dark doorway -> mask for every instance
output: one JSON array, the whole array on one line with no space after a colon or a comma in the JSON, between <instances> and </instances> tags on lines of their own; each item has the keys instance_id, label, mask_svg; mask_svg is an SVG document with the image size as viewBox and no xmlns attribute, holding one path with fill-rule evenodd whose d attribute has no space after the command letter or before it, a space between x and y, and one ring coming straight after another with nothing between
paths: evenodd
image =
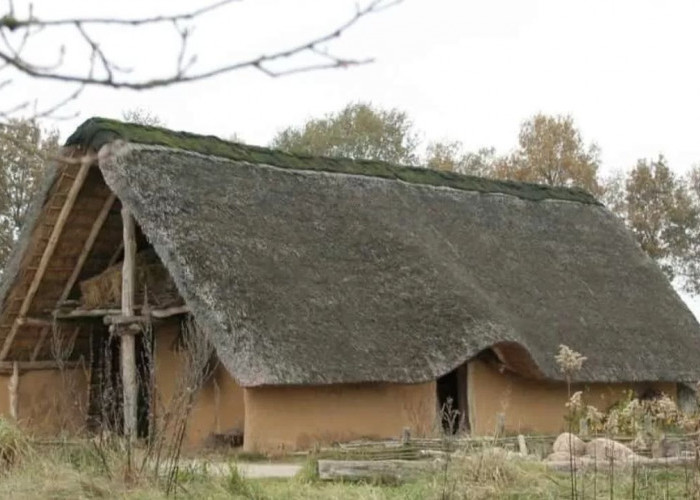
<instances>
[{"instance_id":1,"label":"dark doorway","mask_svg":"<svg viewBox=\"0 0 700 500\"><path fill-rule=\"evenodd\" d=\"M469 426L467 396L467 373L466 364L464 364L441 377L437 381L437 391L438 409L441 421L442 428L445 433L452 434L462 431L469 431Z\"/></svg>"},{"instance_id":2,"label":"dark doorway","mask_svg":"<svg viewBox=\"0 0 700 500\"><path fill-rule=\"evenodd\" d=\"M107 431L121 434L123 426L119 339L109 334L108 328L95 322L91 327L90 345L91 351L91 376L89 393L88 416L88 428L95 432Z\"/></svg>"},{"instance_id":3,"label":"dark doorway","mask_svg":"<svg viewBox=\"0 0 700 500\"><path fill-rule=\"evenodd\" d=\"M91 344L91 374L88 409L88 428L94 432L107 431L118 434L123 434L123 392L121 380L121 359L120 352L121 342L119 336L111 334L106 326L96 323L92 325ZM137 436L141 438L148 437L151 426L152 414L151 408L152 394L152 371L153 347L152 343L144 341L144 335L136 335L136 353L138 390L137 397Z\"/></svg>"},{"instance_id":4,"label":"dark doorway","mask_svg":"<svg viewBox=\"0 0 700 500\"><path fill-rule=\"evenodd\" d=\"M154 352L150 332L143 332L136 336L135 343L136 355L138 392L137 397L137 436L140 438L147 438L150 434L153 424L153 408L151 404L154 385L153 358Z\"/></svg>"}]
</instances>

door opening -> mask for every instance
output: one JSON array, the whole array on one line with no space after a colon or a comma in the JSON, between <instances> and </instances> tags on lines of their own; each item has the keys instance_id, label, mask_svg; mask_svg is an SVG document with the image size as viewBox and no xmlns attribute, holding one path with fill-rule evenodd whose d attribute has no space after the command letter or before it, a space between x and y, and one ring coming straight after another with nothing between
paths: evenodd
<instances>
[{"instance_id":1,"label":"door opening","mask_svg":"<svg viewBox=\"0 0 700 500\"><path fill-rule=\"evenodd\" d=\"M437 379L437 396L438 410L443 431L448 434L455 434L462 431L469 432L469 427L467 395L467 370L466 363Z\"/></svg>"},{"instance_id":2,"label":"door opening","mask_svg":"<svg viewBox=\"0 0 700 500\"><path fill-rule=\"evenodd\" d=\"M118 335L111 335L106 326L95 323L91 327L91 371L88 410L88 428L94 432L106 432L123 435L123 392L121 372L121 343ZM144 342L144 335L136 336L137 390L137 437L142 438L149 437L152 425L152 394L153 358L152 343Z\"/></svg>"}]
</instances>

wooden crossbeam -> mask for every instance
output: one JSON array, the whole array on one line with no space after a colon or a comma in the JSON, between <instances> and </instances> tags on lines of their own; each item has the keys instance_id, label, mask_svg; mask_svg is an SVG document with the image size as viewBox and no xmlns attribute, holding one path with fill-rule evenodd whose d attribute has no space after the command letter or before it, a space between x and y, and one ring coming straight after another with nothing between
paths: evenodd
<instances>
[{"instance_id":1,"label":"wooden crossbeam","mask_svg":"<svg viewBox=\"0 0 700 500\"><path fill-rule=\"evenodd\" d=\"M94 244L99 233L103 226L116 199L116 195L112 192L103 205L97 217L94 222L90 232L84 244L75 266L70 277L65 286L57 303L57 307L67 299L77 280L85 262Z\"/></svg>"},{"instance_id":2,"label":"wooden crossbeam","mask_svg":"<svg viewBox=\"0 0 700 500\"><path fill-rule=\"evenodd\" d=\"M157 309L150 310L150 316L157 319L161 319L176 315L183 314L190 314L190 309L188 306L184 305L157 310Z\"/></svg>"},{"instance_id":3,"label":"wooden crossbeam","mask_svg":"<svg viewBox=\"0 0 700 500\"><path fill-rule=\"evenodd\" d=\"M65 312L59 310L54 313L55 318L65 320L85 318L99 318L110 315L121 315L121 309L96 309L86 310L76 309L74 310Z\"/></svg>"},{"instance_id":4,"label":"wooden crossbeam","mask_svg":"<svg viewBox=\"0 0 700 500\"><path fill-rule=\"evenodd\" d=\"M55 310L54 317L61 320L66 320L86 318L100 318L105 317L105 323L111 322L107 317L123 317L121 309L91 309L87 310L75 309L71 311L65 311ZM135 306L134 310L141 310L144 317L149 316L154 319L164 319L173 316L183 314L190 314L190 309L188 306L184 305L161 309L150 309L147 313L139 306Z\"/></svg>"},{"instance_id":5,"label":"wooden crossbeam","mask_svg":"<svg viewBox=\"0 0 700 500\"><path fill-rule=\"evenodd\" d=\"M145 316L136 316L128 317L120 315L114 316L105 316L102 321L107 325L125 325L147 323L149 318Z\"/></svg>"},{"instance_id":6,"label":"wooden crossbeam","mask_svg":"<svg viewBox=\"0 0 700 500\"><path fill-rule=\"evenodd\" d=\"M51 321L46 319L39 318L23 317L17 317L14 322L19 326L24 326L47 327L51 327Z\"/></svg>"},{"instance_id":7,"label":"wooden crossbeam","mask_svg":"<svg viewBox=\"0 0 700 500\"><path fill-rule=\"evenodd\" d=\"M18 315L21 317L25 316L29 309L57 245L60 236L80 190L83 185L94 159L91 157L84 157L81 161L81 166L69 191L56 221L43 253L37 270L30 284L30 286L22 302ZM5 360L20 327L15 321L7 336L0 352L0 361Z\"/></svg>"},{"instance_id":8,"label":"wooden crossbeam","mask_svg":"<svg viewBox=\"0 0 700 500\"><path fill-rule=\"evenodd\" d=\"M16 364L20 372L24 371L41 370L49 370L65 368L68 369L74 368L80 365L80 361L59 361L49 360L47 361L0 361L0 373L5 374L12 373L15 365Z\"/></svg>"}]
</instances>

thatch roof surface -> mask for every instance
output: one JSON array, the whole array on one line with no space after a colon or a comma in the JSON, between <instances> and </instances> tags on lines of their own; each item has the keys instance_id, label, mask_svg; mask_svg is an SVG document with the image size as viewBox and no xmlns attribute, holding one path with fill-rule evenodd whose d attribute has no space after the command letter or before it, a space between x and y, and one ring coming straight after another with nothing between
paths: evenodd
<instances>
[{"instance_id":1,"label":"thatch roof surface","mask_svg":"<svg viewBox=\"0 0 700 500\"><path fill-rule=\"evenodd\" d=\"M283 168L363 175L401 180L405 182L449 187L471 191L504 193L530 200L559 199L598 204L595 198L585 191L575 188L553 187L526 183L495 180L412 167L400 166L379 161L316 157L288 153L255 146L233 143L211 136L204 136L183 132L177 132L157 127L124 123L103 118L92 118L83 123L68 139L66 145L89 146L97 151L103 145L118 139L140 144L158 145L245 162L269 165Z\"/></svg>"},{"instance_id":2,"label":"thatch roof surface","mask_svg":"<svg viewBox=\"0 0 700 500\"><path fill-rule=\"evenodd\" d=\"M562 378L553 359L559 344L565 343L589 357L579 378L586 381L697 380L700 376L700 330L696 321L655 264L640 249L618 219L589 197L565 202L551 189L539 189L549 196L536 199L444 184L410 182L314 167L334 160L318 159L292 167L224 154L213 156L171 147L140 145L133 142L113 142L101 150L99 165L107 182L133 214L171 274L198 321L209 333L223 363L242 385L347 383L369 381L421 382L439 377L491 345L505 345L504 352L528 351L532 359L514 363L548 379ZM115 138L107 126L102 137ZM77 137L89 142L85 128ZM344 163L359 171L362 163Z\"/></svg>"}]
</instances>

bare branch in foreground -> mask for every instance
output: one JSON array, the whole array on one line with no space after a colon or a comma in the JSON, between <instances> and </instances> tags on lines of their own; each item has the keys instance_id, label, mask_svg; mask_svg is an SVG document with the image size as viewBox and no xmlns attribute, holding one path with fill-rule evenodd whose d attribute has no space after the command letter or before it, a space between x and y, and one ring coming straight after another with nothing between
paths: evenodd
<instances>
[{"instance_id":1,"label":"bare branch in foreground","mask_svg":"<svg viewBox=\"0 0 700 500\"><path fill-rule=\"evenodd\" d=\"M337 56L322 46L340 37L364 17L382 11L402 0L372 0L364 6L358 6L354 15L333 30L294 46L258 56L231 62L222 62L218 67L197 71L192 71L197 55L187 56L188 43L191 30L180 23L194 21L204 15L219 9L237 0L224 0L187 13L135 19L84 18L52 20L43 20L30 13L26 19L17 18L12 7L0 20L0 72L5 66L32 78L75 84L82 86L98 86L119 89L144 90L162 87L180 83L199 81L246 68L256 69L268 76L275 77L316 70L342 68L372 62L372 58L352 58ZM175 56L175 69L172 74L154 78L140 79L133 77L133 69L119 67L94 34L90 33L86 27L109 25L140 29L163 23L171 23L180 41L180 50ZM60 49L56 63L51 65L39 64L24 57L23 52L29 39L39 31L58 27L73 28L91 55L86 69L82 72L62 72L65 48ZM321 61L281 70L272 68L273 63L299 56L305 54L317 56ZM19 41L13 46L9 35L19 35ZM29 104L23 103L21 109Z\"/></svg>"}]
</instances>

